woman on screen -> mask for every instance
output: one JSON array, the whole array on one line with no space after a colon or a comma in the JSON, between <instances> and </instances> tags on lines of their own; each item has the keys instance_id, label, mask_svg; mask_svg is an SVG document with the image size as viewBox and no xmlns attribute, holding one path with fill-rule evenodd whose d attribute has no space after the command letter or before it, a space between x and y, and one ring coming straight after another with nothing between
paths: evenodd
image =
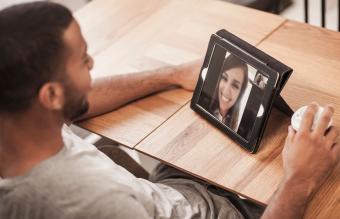
<instances>
[{"instance_id":1,"label":"woman on screen","mask_svg":"<svg viewBox=\"0 0 340 219\"><path fill-rule=\"evenodd\" d=\"M221 72L210 106L210 110L216 118L217 118L229 127L235 131L237 131L238 117L240 105L240 101L246 88L248 80L248 68L246 63L232 54L230 54L224 61Z\"/></svg>"}]
</instances>

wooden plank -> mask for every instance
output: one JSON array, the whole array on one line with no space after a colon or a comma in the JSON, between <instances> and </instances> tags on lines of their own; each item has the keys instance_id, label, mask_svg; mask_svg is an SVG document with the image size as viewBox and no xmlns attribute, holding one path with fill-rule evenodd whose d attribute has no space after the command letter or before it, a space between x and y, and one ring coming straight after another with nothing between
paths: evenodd
<instances>
[{"instance_id":1,"label":"wooden plank","mask_svg":"<svg viewBox=\"0 0 340 219\"><path fill-rule=\"evenodd\" d=\"M268 127L273 127L266 130L265 132L260 151L256 154L252 155L242 149L228 137L207 122L190 109L188 104L140 143L136 146L136 150L159 159L184 171L217 185L240 194L261 203L267 203L271 195L275 190L283 174L280 155L287 131L287 127L289 123L289 118L274 109L269 121Z\"/></svg>"},{"instance_id":2,"label":"wooden plank","mask_svg":"<svg viewBox=\"0 0 340 219\"><path fill-rule=\"evenodd\" d=\"M90 54L94 55L95 65L93 72L93 77L100 77L105 75L126 73L152 69L168 65L176 65L199 58L205 54L210 35L221 28L225 28L253 44L257 44L279 25L283 23L285 19L278 16L220 1L200 0L142 0L138 1L130 0L97 0L90 3L75 14L79 21L90 49ZM152 96L122 108L117 111L80 123L82 127L118 142L129 147L133 147L191 99L191 93L183 90L179 91L167 92L165 94L178 95L175 101L164 101L160 95ZM165 110L161 117L155 113L159 111L157 107ZM156 106L154 108L144 108L148 105Z\"/></svg>"},{"instance_id":3,"label":"wooden plank","mask_svg":"<svg viewBox=\"0 0 340 219\"><path fill-rule=\"evenodd\" d=\"M186 91L182 89L177 89L160 93L127 105L110 113L108 113L80 123L78 125L88 130L97 134L108 138L123 145L130 147L134 146L145 137L166 120L182 106L186 103L191 96L191 92ZM175 99L171 96L177 97Z\"/></svg>"},{"instance_id":4,"label":"wooden plank","mask_svg":"<svg viewBox=\"0 0 340 219\"><path fill-rule=\"evenodd\" d=\"M148 69L164 65L179 64L203 56L211 34L220 29L224 28L251 43L256 44L286 20L282 17L232 4L220 1L202 0L143 0L139 1L129 0L95 0L74 14L82 27L83 33L89 45L90 52L94 57L96 65L93 71L95 77L116 73ZM159 63L154 65L156 59ZM147 59L151 59L150 64Z\"/></svg>"}]
</instances>

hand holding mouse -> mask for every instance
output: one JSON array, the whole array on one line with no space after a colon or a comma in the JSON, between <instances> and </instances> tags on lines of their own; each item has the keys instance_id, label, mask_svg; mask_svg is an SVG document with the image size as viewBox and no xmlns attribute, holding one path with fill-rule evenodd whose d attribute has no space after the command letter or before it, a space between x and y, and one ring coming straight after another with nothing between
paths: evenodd
<instances>
[{"instance_id":1,"label":"hand holding mouse","mask_svg":"<svg viewBox=\"0 0 340 219\"><path fill-rule=\"evenodd\" d=\"M299 129L301 124L302 118L307 109L307 106L302 106L304 107L299 108L293 115L291 119L291 124L292 128L296 131ZM311 130L314 130L315 128L317 123L318 123L322 113L324 109L324 107L318 106L318 108L315 115L314 114L314 119L312 125ZM328 128L332 125L333 121L332 118L328 124Z\"/></svg>"},{"instance_id":2,"label":"hand holding mouse","mask_svg":"<svg viewBox=\"0 0 340 219\"><path fill-rule=\"evenodd\" d=\"M271 198L270 202L261 218L265 219L278 218L302 218L305 210L309 202L315 193L327 178L334 168L339 160L340 148L338 141L339 132L336 127L328 127L335 109L330 106L325 106L319 118L315 119L319 106L314 103L308 106L302 116L300 127L295 130L290 126L283 151L283 155L284 176L277 190ZM315 125L313 128L313 122Z\"/></svg>"},{"instance_id":3,"label":"hand holding mouse","mask_svg":"<svg viewBox=\"0 0 340 219\"><path fill-rule=\"evenodd\" d=\"M331 106L326 106L320 116L314 127L313 126L314 118L318 110L318 105L314 103L308 106L302 118L300 126L296 132L290 125L283 152L283 162L286 179L292 179L303 188L307 190L308 194L312 194L319 188L336 165L339 160L340 148L338 141L339 131L337 127L328 127L335 109Z\"/></svg>"}]
</instances>

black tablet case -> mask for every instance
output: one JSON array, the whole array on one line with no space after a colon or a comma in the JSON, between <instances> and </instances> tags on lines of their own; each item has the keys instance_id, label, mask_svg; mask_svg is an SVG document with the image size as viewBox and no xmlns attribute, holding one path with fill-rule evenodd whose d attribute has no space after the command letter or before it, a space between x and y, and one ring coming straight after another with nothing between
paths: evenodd
<instances>
[{"instance_id":1,"label":"black tablet case","mask_svg":"<svg viewBox=\"0 0 340 219\"><path fill-rule=\"evenodd\" d=\"M216 35L230 42L243 50L262 62L267 66L279 74L278 80L275 89L273 93L273 98L271 102L267 114L269 115L265 117L265 121L263 121L263 127L261 127L261 131L259 134L257 143L251 147L248 145L243 145L235 135L229 135L233 140L241 144L243 148L252 153L256 153L262 138L271 110L273 106L284 113L288 116L291 117L294 112L293 111L280 95L280 93L285 85L293 70L289 67L270 56L243 40L223 29L216 32ZM198 102L199 96L195 92L191 102L191 108L195 111L199 113L208 120L210 120L207 116L203 115L198 111L194 105ZM198 83L196 87L202 87L203 81L198 79ZM210 52L208 47L207 53ZM204 63L202 67L207 65ZM206 62L209 60L204 60Z\"/></svg>"}]
</instances>

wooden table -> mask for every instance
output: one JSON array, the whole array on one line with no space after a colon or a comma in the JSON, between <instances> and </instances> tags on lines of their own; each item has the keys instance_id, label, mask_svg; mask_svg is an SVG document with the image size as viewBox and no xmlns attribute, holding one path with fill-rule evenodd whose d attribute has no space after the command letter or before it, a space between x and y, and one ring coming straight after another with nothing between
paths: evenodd
<instances>
[{"instance_id":1,"label":"wooden table","mask_svg":"<svg viewBox=\"0 0 340 219\"><path fill-rule=\"evenodd\" d=\"M137 150L159 159L196 176L264 204L268 203L269 199L275 191L283 175L282 159L281 153L290 119L277 110L272 112L259 152L255 155L251 155L241 149L231 140L209 124L190 109L189 103L154 132L136 146ZM309 103L314 100L322 104L332 103L337 108L333 119L336 126L340 126L340 106L338 101L340 97L340 76L339 72L340 66L340 34L297 22L287 21L277 30L260 43L258 47L290 66L294 69L294 73L281 94L288 103L295 110L301 106ZM306 218L340 218L340 164L310 204L305 215Z\"/></svg>"},{"instance_id":2,"label":"wooden table","mask_svg":"<svg viewBox=\"0 0 340 219\"><path fill-rule=\"evenodd\" d=\"M280 17L219 1L197 0L142 0L138 1L128 0L109 1L105 0L96 0L76 13L96 62L93 76L98 77L108 74L124 73L128 71L138 71L166 65L176 65L203 55L207 46L210 34L219 29L224 28L263 50L293 68L294 73L281 94L294 110L314 100L322 104L333 103L336 109L334 120L335 125L340 125L340 107L337 101L339 98L340 76L338 72L340 68L340 34L311 26L286 20ZM260 203L267 204L269 199L276 189L283 175L281 152L287 132L290 119L273 109L259 152L254 155L249 154L191 110L188 103L193 93L178 89L157 94L126 106L115 111L79 124L83 127L169 164L226 189L234 191ZM313 200L306 213L306 218L340 218L340 165Z\"/></svg>"},{"instance_id":3,"label":"wooden table","mask_svg":"<svg viewBox=\"0 0 340 219\"><path fill-rule=\"evenodd\" d=\"M224 28L234 33L252 44L256 45L275 29L283 23L285 19L274 15L219 1L199 0L141 0L137 1L131 0L95 0L76 13L89 47L90 54L94 56L95 66L93 73L94 78L106 75L140 71L168 65L177 65L204 56L210 35L217 30ZM119 143L131 148L135 147L139 142L151 133L191 99L192 93L181 89L177 89L160 93L128 105L118 110L81 123L81 126L93 132L114 140Z\"/></svg>"}]
</instances>

